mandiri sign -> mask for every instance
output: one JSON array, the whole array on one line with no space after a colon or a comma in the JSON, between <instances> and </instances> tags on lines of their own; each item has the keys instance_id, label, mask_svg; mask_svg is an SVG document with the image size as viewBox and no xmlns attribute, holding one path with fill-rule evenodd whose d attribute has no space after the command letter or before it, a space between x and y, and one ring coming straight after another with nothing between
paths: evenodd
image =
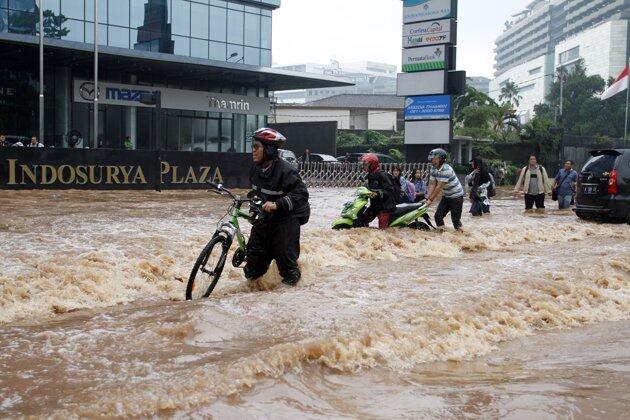
<instances>
[{"instance_id":1,"label":"mandiri sign","mask_svg":"<svg viewBox=\"0 0 630 420\"><path fill-rule=\"evenodd\" d=\"M435 96L415 96L406 98L405 105L405 120L443 120L451 118L451 95L437 95Z\"/></svg>"},{"instance_id":2,"label":"mandiri sign","mask_svg":"<svg viewBox=\"0 0 630 420\"><path fill-rule=\"evenodd\" d=\"M456 26L453 20L449 19L443 19L445 20L430 21L411 24L407 24L403 26L403 48L419 47L423 46L439 44L447 44L451 43L456 39L454 31Z\"/></svg>"},{"instance_id":3,"label":"mandiri sign","mask_svg":"<svg viewBox=\"0 0 630 420\"><path fill-rule=\"evenodd\" d=\"M431 20L450 18L456 18L457 10L457 0L404 0L403 15L403 20L404 24Z\"/></svg>"},{"instance_id":4,"label":"mandiri sign","mask_svg":"<svg viewBox=\"0 0 630 420\"><path fill-rule=\"evenodd\" d=\"M140 94L161 91L162 103L162 108L184 110L212 112L222 112L239 114L266 115L270 114L270 102L269 98L235 95L211 92L194 91L160 87L132 85L104 82L99 82L99 104L141 107L154 107L150 105L145 105L140 102ZM73 85L75 102L93 102L96 90L92 81L75 79Z\"/></svg>"},{"instance_id":5,"label":"mandiri sign","mask_svg":"<svg viewBox=\"0 0 630 420\"><path fill-rule=\"evenodd\" d=\"M447 45L438 45L436 46L432 46L413 48L404 49L402 56L402 68L403 72L412 72L436 70L442 70L447 68Z\"/></svg>"}]
</instances>

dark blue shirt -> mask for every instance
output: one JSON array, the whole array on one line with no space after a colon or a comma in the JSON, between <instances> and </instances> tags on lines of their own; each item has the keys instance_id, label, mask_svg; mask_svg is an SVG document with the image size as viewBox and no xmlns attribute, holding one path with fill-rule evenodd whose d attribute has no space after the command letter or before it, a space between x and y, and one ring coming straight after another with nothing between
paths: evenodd
<instances>
[{"instance_id":1,"label":"dark blue shirt","mask_svg":"<svg viewBox=\"0 0 630 420\"><path fill-rule=\"evenodd\" d=\"M573 188L573 183L577 182L578 175L576 171L572 169L568 172L563 167L556 176L556 180L558 185L558 195L562 196L571 195L574 193Z\"/></svg>"}]
</instances>

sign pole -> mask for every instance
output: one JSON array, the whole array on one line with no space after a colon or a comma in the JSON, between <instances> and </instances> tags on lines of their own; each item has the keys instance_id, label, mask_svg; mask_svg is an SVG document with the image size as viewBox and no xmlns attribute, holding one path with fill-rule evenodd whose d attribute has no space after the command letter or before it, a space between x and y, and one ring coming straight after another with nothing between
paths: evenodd
<instances>
[{"instance_id":1,"label":"sign pole","mask_svg":"<svg viewBox=\"0 0 630 420\"><path fill-rule=\"evenodd\" d=\"M44 144L44 53L44 34L43 11L43 0L39 0L39 140L40 143Z\"/></svg>"},{"instance_id":2,"label":"sign pole","mask_svg":"<svg viewBox=\"0 0 630 420\"><path fill-rule=\"evenodd\" d=\"M624 140L628 140L628 112L630 96L630 82L628 82L628 86L626 90L626 100L625 119ZM628 65L630 69L630 55L628 59Z\"/></svg>"},{"instance_id":3,"label":"sign pole","mask_svg":"<svg viewBox=\"0 0 630 420\"><path fill-rule=\"evenodd\" d=\"M94 70L94 89L93 112L93 129L92 148L98 148L98 125L99 121L98 108L98 98L99 94L98 81L98 33L99 29L98 4L99 6L98 0L94 0Z\"/></svg>"}]
</instances>

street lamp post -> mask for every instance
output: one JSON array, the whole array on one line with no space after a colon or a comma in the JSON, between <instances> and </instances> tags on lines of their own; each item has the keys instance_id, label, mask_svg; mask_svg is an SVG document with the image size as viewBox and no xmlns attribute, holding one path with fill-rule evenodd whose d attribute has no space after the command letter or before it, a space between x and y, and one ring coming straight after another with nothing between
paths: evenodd
<instances>
[{"instance_id":1,"label":"street lamp post","mask_svg":"<svg viewBox=\"0 0 630 420\"><path fill-rule=\"evenodd\" d=\"M155 139L153 142L154 149L156 152L156 164L155 187L156 191L161 191L161 142L160 144L161 136L161 91L157 90L152 93L142 93L140 96L140 102L145 105L155 106Z\"/></svg>"},{"instance_id":2,"label":"street lamp post","mask_svg":"<svg viewBox=\"0 0 630 420\"><path fill-rule=\"evenodd\" d=\"M38 9L39 7L39 141L43 144L45 144L44 139L44 53L44 35L43 12L43 0L39 0Z\"/></svg>"},{"instance_id":3,"label":"street lamp post","mask_svg":"<svg viewBox=\"0 0 630 420\"><path fill-rule=\"evenodd\" d=\"M98 0L94 0L94 73L94 84L93 115L93 131L92 148L97 148L98 146L98 98L99 94L98 67L98 34L99 26L98 7L99 5Z\"/></svg>"}]
</instances>

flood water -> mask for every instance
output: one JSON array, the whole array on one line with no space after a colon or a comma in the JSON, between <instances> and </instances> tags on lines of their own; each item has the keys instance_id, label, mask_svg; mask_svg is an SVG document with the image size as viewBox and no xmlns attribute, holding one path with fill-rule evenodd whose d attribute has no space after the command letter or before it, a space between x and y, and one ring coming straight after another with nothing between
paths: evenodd
<instances>
[{"instance_id":1,"label":"flood water","mask_svg":"<svg viewBox=\"0 0 630 420\"><path fill-rule=\"evenodd\" d=\"M202 192L0 192L0 417L149 417L372 418L411 417L469 418L488 417L527 418L628 418L630 400L630 226L579 221L572 213L549 210L544 214L523 214L521 202L507 197L495 200L492 215L479 219L464 216L464 233L364 229L336 233L328 228L352 190L311 190L313 217L302 233L302 281L296 288L283 287L275 270L257 284L248 284L239 268L227 267L215 293L206 301L182 302L191 266L227 208L227 199Z\"/></svg>"}]
</instances>

